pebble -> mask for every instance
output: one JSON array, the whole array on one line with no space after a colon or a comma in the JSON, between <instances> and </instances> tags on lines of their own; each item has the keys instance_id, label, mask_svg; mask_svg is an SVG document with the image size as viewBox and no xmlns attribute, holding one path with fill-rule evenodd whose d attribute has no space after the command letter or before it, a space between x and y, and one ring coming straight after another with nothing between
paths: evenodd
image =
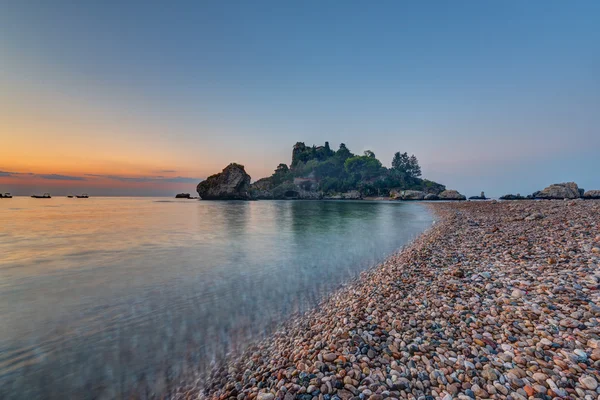
<instances>
[{"instance_id":1,"label":"pebble","mask_svg":"<svg viewBox=\"0 0 600 400\"><path fill-rule=\"evenodd\" d=\"M598 384L595 378L591 376L588 375L584 375L579 378L579 383L585 388L591 390L595 390L598 386Z\"/></svg>"}]
</instances>

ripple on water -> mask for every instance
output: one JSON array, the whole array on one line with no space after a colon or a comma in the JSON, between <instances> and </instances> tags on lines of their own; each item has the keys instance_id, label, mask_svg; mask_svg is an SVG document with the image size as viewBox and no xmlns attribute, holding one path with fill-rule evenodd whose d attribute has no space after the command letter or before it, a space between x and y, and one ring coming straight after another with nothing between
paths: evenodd
<instances>
[{"instance_id":1,"label":"ripple on water","mask_svg":"<svg viewBox=\"0 0 600 400\"><path fill-rule=\"evenodd\" d=\"M242 349L250 340L269 332L289 315L312 307L325 295L408 242L431 223L431 216L418 205L380 202L199 202L152 199L134 199L94 198L94 202L62 204L62 208L39 204L23 213L11 213L9 225L0 228L0 236L20 231L22 236L10 243L10 252L0 252L0 307L4 323L0 327L0 398L9 399L27 397L62 398L121 397L144 386L160 392L187 374L196 373L229 351ZM11 259L9 253L18 255L19 260Z\"/></svg>"}]
</instances>

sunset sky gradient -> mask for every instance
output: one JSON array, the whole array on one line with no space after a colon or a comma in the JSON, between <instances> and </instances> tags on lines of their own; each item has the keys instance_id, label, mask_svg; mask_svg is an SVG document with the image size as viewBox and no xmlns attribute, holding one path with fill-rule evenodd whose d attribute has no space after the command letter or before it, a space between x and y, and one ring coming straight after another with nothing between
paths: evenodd
<instances>
[{"instance_id":1,"label":"sunset sky gradient","mask_svg":"<svg viewBox=\"0 0 600 400\"><path fill-rule=\"evenodd\" d=\"M528 194L553 182L574 180L587 189L600 189L600 1L381 1L377 2L355 1L253 1L98 2L0 1L0 191L24 195L45 192L60 194L87 192L93 195L171 195L180 191L193 192L197 182L233 161L244 164L254 180L269 175L279 162L290 162L293 143L320 144L327 140L334 149L343 141L356 154L370 148L388 167L395 150L417 154L425 176L471 196L483 190L496 197L508 192Z\"/></svg>"}]
</instances>

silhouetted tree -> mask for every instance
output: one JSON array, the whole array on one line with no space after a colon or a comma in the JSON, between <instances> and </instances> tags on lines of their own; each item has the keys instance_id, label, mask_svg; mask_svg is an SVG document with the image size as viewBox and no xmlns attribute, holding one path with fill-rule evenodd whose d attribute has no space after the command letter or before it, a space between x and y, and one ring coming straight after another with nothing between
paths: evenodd
<instances>
[{"instance_id":1,"label":"silhouetted tree","mask_svg":"<svg viewBox=\"0 0 600 400\"><path fill-rule=\"evenodd\" d=\"M375 153L370 150L365 150L364 152L364 156L371 158L376 158Z\"/></svg>"},{"instance_id":2,"label":"silhouetted tree","mask_svg":"<svg viewBox=\"0 0 600 400\"><path fill-rule=\"evenodd\" d=\"M409 165L409 175L414 178L422 176L421 175L421 169L417 159L415 155L411 155L408 165Z\"/></svg>"},{"instance_id":3,"label":"silhouetted tree","mask_svg":"<svg viewBox=\"0 0 600 400\"><path fill-rule=\"evenodd\" d=\"M409 157L405 151L404 153L396 152L393 158L392 163L392 169L400 172L405 174L411 178L416 178L421 176L421 169L418 162L417 158L413 155Z\"/></svg>"}]
</instances>

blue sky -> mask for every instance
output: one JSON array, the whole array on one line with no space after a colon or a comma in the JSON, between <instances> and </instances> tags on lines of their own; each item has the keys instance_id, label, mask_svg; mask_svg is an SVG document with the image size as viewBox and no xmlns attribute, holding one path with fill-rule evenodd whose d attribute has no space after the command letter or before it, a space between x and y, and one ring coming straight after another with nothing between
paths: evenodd
<instances>
[{"instance_id":1,"label":"blue sky","mask_svg":"<svg viewBox=\"0 0 600 400\"><path fill-rule=\"evenodd\" d=\"M121 183L153 176L155 170L173 170L165 181L181 179L176 189L195 186L186 182L218 171L231 161L242 162L255 180L269 174L279 162L290 162L291 146L298 141L320 144L327 140L335 149L341 141L356 153L370 148L388 166L395 151L414 153L421 161L424 176L470 195L483 191L495 196L510 192L529 193L554 182L572 180L587 188L600 188L600 26L600 1L377 1L310 1L294 2L258 1L128 2L4 1L0 15L0 107L0 136L8 144L0 153L0 170L41 175L120 177L111 193L119 193ZM126 194L169 193L176 188L149 177L148 184Z\"/></svg>"}]
</instances>

